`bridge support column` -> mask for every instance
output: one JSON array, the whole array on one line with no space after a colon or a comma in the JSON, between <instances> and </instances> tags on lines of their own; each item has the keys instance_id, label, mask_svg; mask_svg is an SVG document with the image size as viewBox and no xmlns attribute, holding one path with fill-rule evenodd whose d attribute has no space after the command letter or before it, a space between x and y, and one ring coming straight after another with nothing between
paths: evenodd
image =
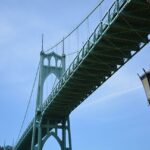
<instances>
[{"instance_id":1,"label":"bridge support column","mask_svg":"<svg viewBox=\"0 0 150 150\"><path fill-rule=\"evenodd\" d=\"M42 130L41 121L42 117L40 112L39 114L37 113L35 118L34 123L32 137L31 146L31 150L42 150Z\"/></svg>"},{"instance_id":2,"label":"bridge support column","mask_svg":"<svg viewBox=\"0 0 150 150\"><path fill-rule=\"evenodd\" d=\"M38 132L38 150L42 150L42 129L40 124L39 123Z\"/></svg>"},{"instance_id":3,"label":"bridge support column","mask_svg":"<svg viewBox=\"0 0 150 150\"><path fill-rule=\"evenodd\" d=\"M64 119L63 121L58 124L53 125L49 122L51 121L47 121L47 125L41 125L44 127L42 128L47 130L47 134L46 135L42 140L42 148L50 136L53 136L57 141L60 146L61 150L72 150L71 136L70 123L69 117L68 119ZM60 131L62 132L59 132Z\"/></svg>"},{"instance_id":4,"label":"bridge support column","mask_svg":"<svg viewBox=\"0 0 150 150\"><path fill-rule=\"evenodd\" d=\"M43 139L45 135L45 130L43 130L43 123L42 119L43 119L42 113L43 97L43 93L44 89L43 89L45 81L45 80L50 74L54 74L57 78L59 80L60 80L65 70L65 62L64 45L64 41L63 43L63 52L62 56L59 55L54 52L49 53L45 53L42 51L41 50L40 59L40 63L39 78L37 94L36 106L35 115L33 126L32 137L31 146L31 150L42 150L43 144ZM69 121L64 121L62 124L62 138L59 143L60 143L62 150L72 150L66 148L66 130L68 130L68 124L66 127L66 122L68 122ZM49 130L52 130L52 128L49 128ZM52 61L54 58L54 62ZM57 128L56 125L55 128ZM43 134L44 132L44 136ZM68 133L69 135L69 132ZM58 137L57 138L58 140Z\"/></svg>"},{"instance_id":5,"label":"bridge support column","mask_svg":"<svg viewBox=\"0 0 150 150\"><path fill-rule=\"evenodd\" d=\"M71 135L70 125L70 121L68 118L66 121L65 119L62 123L62 150L72 150ZM68 134L68 138L67 136Z\"/></svg>"}]
</instances>

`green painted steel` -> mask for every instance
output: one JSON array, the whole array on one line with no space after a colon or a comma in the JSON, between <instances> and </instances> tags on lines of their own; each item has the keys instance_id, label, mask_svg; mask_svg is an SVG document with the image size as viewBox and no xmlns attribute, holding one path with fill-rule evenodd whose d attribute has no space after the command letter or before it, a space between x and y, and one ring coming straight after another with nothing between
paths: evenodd
<instances>
[{"instance_id":1,"label":"green painted steel","mask_svg":"<svg viewBox=\"0 0 150 150\"><path fill-rule=\"evenodd\" d=\"M42 150L43 145L45 140L44 140L49 134L53 133L54 136L59 143L61 147L61 150L66 149L72 150L70 144L69 145L69 147L68 148L66 143L70 141L70 140L67 141L66 139L67 135L67 131L70 132L70 126L66 125L67 120L70 120L65 118L64 119L62 122L59 123L63 123L62 124L58 126L58 124L54 124L50 122L49 118L47 118L47 120L43 125L42 120L42 110L43 98L44 84L47 77L51 74L55 74L56 78L60 80L65 71L65 56L63 52L62 56L59 55L54 52L48 53L44 53L43 48L40 54L39 74L38 89L36 103L35 115L33 125L32 137L31 146L31 150ZM59 137L57 133L58 128L62 130L62 136ZM46 128L46 134L44 138L42 136L43 130L44 132ZM51 131L51 127L52 125L54 129L55 128L56 131L54 132ZM54 59L55 63L56 64L52 64L52 58ZM71 138L68 133L68 139L72 139ZM60 64L58 63L59 61L60 63Z\"/></svg>"},{"instance_id":2,"label":"green painted steel","mask_svg":"<svg viewBox=\"0 0 150 150\"><path fill-rule=\"evenodd\" d=\"M89 39L83 47L77 56L66 71L61 79L47 99L45 103L42 106L42 123L45 124L48 118L51 123L56 124L62 122L64 118L68 117L71 112L78 106L91 94L108 79L130 59L146 45L149 41L148 36L150 32L150 5L147 0L116 0L113 4L100 23L96 28L93 33ZM32 121L16 145L14 149L17 150L29 150L31 145L31 141L33 126L33 121ZM46 134L46 128L42 133L43 138Z\"/></svg>"}]
</instances>

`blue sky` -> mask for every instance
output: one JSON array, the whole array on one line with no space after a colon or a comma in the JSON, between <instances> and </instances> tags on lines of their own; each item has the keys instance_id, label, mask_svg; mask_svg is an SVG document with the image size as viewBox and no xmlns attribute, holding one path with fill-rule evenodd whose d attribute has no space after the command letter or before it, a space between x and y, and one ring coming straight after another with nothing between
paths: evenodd
<instances>
[{"instance_id":1,"label":"blue sky","mask_svg":"<svg viewBox=\"0 0 150 150\"><path fill-rule=\"evenodd\" d=\"M0 116L1 120L0 127L0 145L3 145L4 141L8 144L11 144L16 141L21 123L22 121L31 89L39 59L39 53L41 49L41 34L44 33L44 45L45 49L50 47L66 35L99 3L99 0L62 0L64 1L56 0L49 1L47 0L34 0L30 1L14 0L1 0L0 11L0 53L1 57L0 62L0 76L1 80L0 85ZM147 103L146 97L142 86L137 74L138 73L142 74L142 68L149 69L150 65L149 57L150 55L150 46L148 45L140 52L104 84L73 112L70 117L71 119L72 141L73 149L94 150L98 149L109 150L128 150L126 149L146 150L150 150L149 141L150 132L149 128L150 120L150 108ZM35 105L36 88L35 90L24 128L24 130L34 114ZM59 147L54 139L49 139L44 148L44 150L53 149L57 150ZM74 36L72 41L71 39L71 44L65 43L72 46L66 46L66 54L77 49ZM101 15L105 12L105 9L109 6L108 0L100 11ZM74 56L67 58L68 64L72 60ZM90 26L88 30L92 30L93 23L89 22ZM79 47L82 45L81 35ZM56 51L61 54L59 47ZM94 20L97 18L94 15Z\"/></svg>"}]
</instances>

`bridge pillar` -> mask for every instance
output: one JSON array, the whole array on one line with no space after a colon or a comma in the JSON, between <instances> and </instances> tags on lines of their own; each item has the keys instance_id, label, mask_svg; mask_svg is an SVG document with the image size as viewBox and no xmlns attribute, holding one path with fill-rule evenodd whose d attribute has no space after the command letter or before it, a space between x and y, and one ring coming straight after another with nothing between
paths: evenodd
<instances>
[{"instance_id":1,"label":"bridge pillar","mask_svg":"<svg viewBox=\"0 0 150 150\"><path fill-rule=\"evenodd\" d=\"M71 135L70 124L70 120L68 119L69 120L64 120L62 123L62 150L72 150ZM68 134L68 138L67 136ZM67 144L68 142L68 146Z\"/></svg>"},{"instance_id":2,"label":"bridge pillar","mask_svg":"<svg viewBox=\"0 0 150 150\"><path fill-rule=\"evenodd\" d=\"M42 150L42 131L41 124L39 124L38 129L38 150Z\"/></svg>"},{"instance_id":3,"label":"bridge pillar","mask_svg":"<svg viewBox=\"0 0 150 150\"><path fill-rule=\"evenodd\" d=\"M56 140L60 146L61 150L72 150L71 136L70 123L69 117L66 119L65 119L61 122L57 124L53 124L53 125L48 121L47 125L42 125L43 129L45 128L47 130L47 134L46 135L42 140L42 147L43 147L45 143L50 136L53 136ZM62 132L59 132L60 131Z\"/></svg>"},{"instance_id":4,"label":"bridge pillar","mask_svg":"<svg viewBox=\"0 0 150 150\"><path fill-rule=\"evenodd\" d=\"M65 56L63 52L62 56L59 55L54 52L49 53L47 54L42 51L41 50L40 59L40 66L39 77L38 88L36 104L35 116L33 126L32 138L31 145L31 150L42 150L42 143L43 137L42 132L43 134L42 121L42 112L43 94L43 89L45 80L49 75L53 73L59 80L62 76L65 70ZM72 150L70 149L66 149L66 129L70 132L70 128L69 131L68 128L69 127L63 124L66 123L66 121L64 121L64 123L63 123L62 122L63 137L61 141L63 141L64 142L60 142L62 148L63 146L65 147L61 150ZM54 63L52 65L52 59L54 59ZM62 144L63 143L65 144Z\"/></svg>"}]
</instances>

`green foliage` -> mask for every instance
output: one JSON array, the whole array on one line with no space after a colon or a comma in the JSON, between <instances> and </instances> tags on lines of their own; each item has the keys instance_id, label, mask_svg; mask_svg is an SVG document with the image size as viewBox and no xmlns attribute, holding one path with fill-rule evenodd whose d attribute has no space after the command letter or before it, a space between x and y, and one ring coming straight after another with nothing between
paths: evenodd
<instances>
[{"instance_id":1,"label":"green foliage","mask_svg":"<svg viewBox=\"0 0 150 150\"><path fill-rule=\"evenodd\" d=\"M10 146L6 146L5 148L0 146L0 150L12 150L12 147Z\"/></svg>"}]
</instances>

